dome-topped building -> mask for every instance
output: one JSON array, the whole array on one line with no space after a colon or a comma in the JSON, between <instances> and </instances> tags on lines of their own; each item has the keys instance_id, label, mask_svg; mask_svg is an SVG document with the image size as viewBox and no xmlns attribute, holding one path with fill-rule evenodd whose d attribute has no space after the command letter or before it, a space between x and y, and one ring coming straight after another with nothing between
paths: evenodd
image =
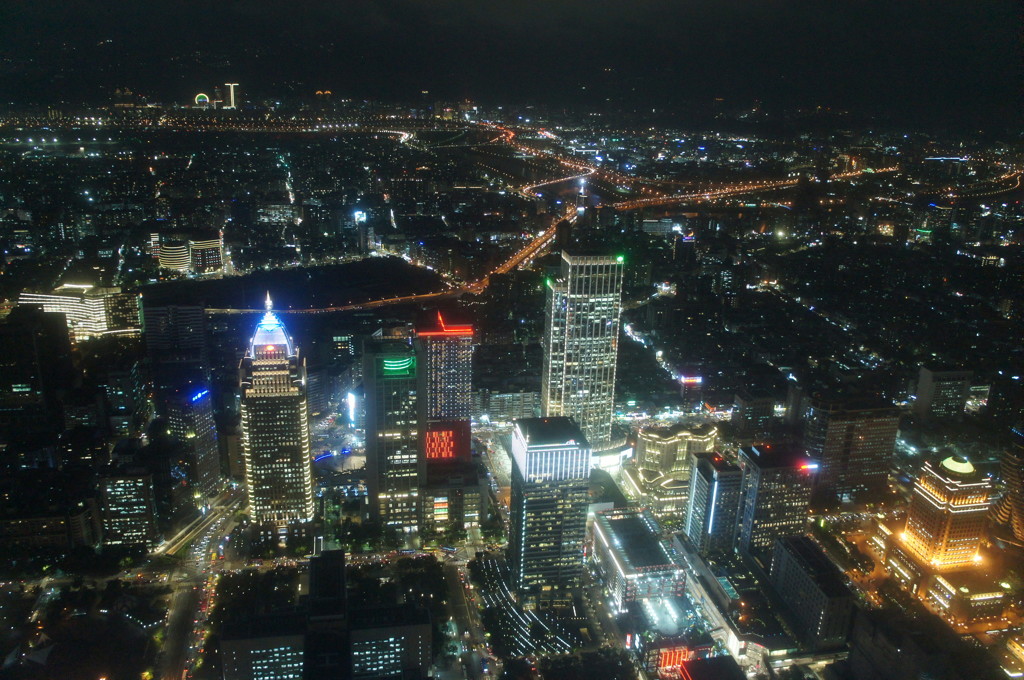
<instances>
[{"instance_id":1,"label":"dome-topped building","mask_svg":"<svg viewBox=\"0 0 1024 680\"><path fill-rule=\"evenodd\" d=\"M960 568L974 564L979 558L979 551L990 503L991 487L990 481L981 475L972 463L963 455L954 455L946 458L936 465L926 461L916 483L908 514L906 530L902 542L921 563L936 571Z\"/></svg>"}]
</instances>

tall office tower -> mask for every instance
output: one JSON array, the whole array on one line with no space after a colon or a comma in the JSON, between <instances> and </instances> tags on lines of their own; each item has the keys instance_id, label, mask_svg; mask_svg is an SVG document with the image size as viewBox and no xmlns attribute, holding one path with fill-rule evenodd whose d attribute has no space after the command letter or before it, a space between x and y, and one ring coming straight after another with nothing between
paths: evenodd
<instances>
[{"instance_id":1,"label":"tall office tower","mask_svg":"<svg viewBox=\"0 0 1024 680\"><path fill-rule=\"evenodd\" d=\"M509 548L512 586L525 608L541 608L568 604L581 586L587 513L591 449L581 429L568 417L522 419L515 422L512 438L511 525Z\"/></svg>"},{"instance_id":2,"label":"tall office tower","mask_svg":"<svg viewBox=\"0 0 1024 680\"><path fill-rule=\"evenodd\" d=\"M689 501L684 526L685 534L696 549L703 555L733 551L736 537L742 481L742 470L737 466L727 462L717 453L703 453L692 456L694 461L690 479Z\"/></svg>"},{"instance_id":3,"label":"tall office tower","mask_svg":"<svg viewBox=\"0 0 1024 680\"><path fill-rule=\"evenodd\" d=\"M159 537L156 514L156 506L152 474L144 469L115 469L99 473L97 481L101 497L104 544L135 545L155 546Z\"/></svg>"},{"instance_id":4,"label":"tall office tower","mask_svg":"<svg viewBox=\"0 0 1024 680\"><path fill-rule=\"evenodd\" d=\"M893 407L876 403L841 402L816 398L811 401L804 437L804 446L808 455L820 464L815 491L824 498L836 496L843 500L854 500L867 494L885 491L899 423L899 412Z\"/></svg>"},{"instance_id":5,"label":"tall office tower","mask_svg":"<svg viewBox=\"0 0 1024 680\"><path fill-rule=\"evenodd\" d=\"M419 448L419 427L417 393L417 360L408 340L379 338L368 342L363 354L366 422L366 450L370 516L373 520L406 532L418 529L420 522L420 493L425 467Z\"/></svg>"},{"instance_id":6,"label":"tall office tower","mask_svg":"<svg viewBox=\"0 0 1024 680\"><path fill-rule=\"evenodd\" d=\"M902 537L904 544L919 561L933 569L941 571L974 564L977 558L990 505L991 483L965 457L959 455L946 458L938 466L926 461L916 482L908 513L906 529Z\"/></svg>"},{"instance_id":7,"label":"tall office tower","mask_svg":"<svg viewBox=\"0 0 1024 680\"><path fill-rule=\"evenodd\" d=\"M737 548L740 553L765 558L769 556L776 538L803 533L806 525L814 475L819 466L801 453L775 445L741 447L738 456L743 473L741 511Z\"/></svg>"},{"instance_id":8,"label":"tall office tower","mask_svg":"<svg viewBox=\"0 0 1024 680\"><path fill-rule=\"evenodd\" d=\"M127 353L111 357L107 364L99 372L99 381L105 394L104 411L110 432L119 436L130 436L139 432L151 418L151 412L143 364L132 355Z\"/></svg>"},{"instance_id":9,"label":"tall office tower","mask_svg":"<svg viewBox=\"0 0 1024 680\"><path fill-rule=\"evenodd\" d=\"M416 352L419 364L419 399L421 426L424 433L424 453L428 466L433 462L453 459L469 460L469 424L471 416L473 332L472 326L449 324L438 311L435 323L419 328L416 333Z\"/></svg>"},{"instance_id":10,"label":"tall office tower","mask_svg":"<svg viewBox=\"0 0 1024 680\"><path fill-rule=\"evenodd\" d=\"M77 379L69 333L62 314L47 312L36 306L20 306L11 311L0 327L0 342L5 347L18 349L0 354L0 441L9 442L16 438L46 433L56 436L63 428L60 415L61 396L71 391Z\"/></svg>"},{"instance_id":11,"label":"tall office tower","mask_svg":"<svg viewBox=\"0 0 1024 680\"><path fill-rule=\"evenodd\" d=\"M167 419L171 434L191 449L193 457L192 469L194 488L203 496L208 498L217 494L222 486L222 480L218 439L214 420L211 394L208 388L203 387L179 391L167 400Z\"/></svg>"},{"instance_id":12,"label":"tall office tower","mask_svg":"<svg viewBox=\"0 0 1024 680\"><path fill-rule=\"evenodd\" d=\"M272 311L272 305L268 294L265 313L258 324L240 368L241 391L242 439L246 481L252 515L257 525L276 525L279 534L284 534L289 524L312 521L314 515L312 465L310 453L310 436L305 391L305 364L282 322Z\"/></svg>"},{"instance_id":13,"label":"tall office tower","mask_svg":"<svg viewBox=\"0 0 1024 680\"><path fill-rule=\"evenodd\" d=\"M225 85L228 89L228 103L222 108L233 109L237 109L237 104L238 92L237 90L239 83L225 83Z\"/></svg>"},{"instance_id":14,"label":"tall office tower","mask_svg":"<svg viewBox=\"0 0 1024 680\"><path fill-rule=\"evenodd\" d=\"M423 530L439 532L451 527L466 528L478 524L485 509L484 503L487 497L487 482L480 465L472 460L471 449L470 419L472 407L472 370L473 330L471 326L452 324L439 310L429 323L421 325L417 330L415 343L419 372L418 388L421 447L425 461L425 476L421 494Z\"/></svg>"},{"instance_id":15,"label":"tall office tower","mask_svg":"<svg viewBox=\"0 0 1024 680\"><path fill-rule=\"evenodd\" d=\"M152 362L171 364L190 369L205 369L208 362L206 340L206 324L204 307L196 305L170 305L152 304L144 297L142 315L142 329L148 356Z\"/></svg>"},{"instance_id":16,"label":"tall office tower","mask_svg":"<svg viewBox=\"0 0 1024 680\"><path fill-rule=\"evenodd\" d=\"M542 380L542 409L545 416L563 416L573 418L596 451L610 447L623 273L623 256L573 254L563 250L560 273L557 279L548 281L544 342L544 362Z\"/></svg>"},{"instance_id":17,"label":"tall office tower","mask_svg":"<svg viewBox=\"0 0 1024 680\"><path fill-rule=\"evenodd\" d=\"M166 400L177 390L188 385L205 384L209 378L209 359L207 346L205 309L201 306L152 304L144 296L142 311L142 331L154 385L158 414L166 414Z\"/></svg>"},{"instance_id":18,"label":"tall office tower","mask_svg":"<svg viewBox=\"0 0 1024 680\"><path fill-rule=\"evenodd\" d=\"M972 371L949 369L927 366L922 366L920 370L913 409L915 416L922 419L945 419L958 417L964 413L973 375Z\"/></svg>"},{"instance_id":19,"label":"tall office tower","mask_svg":"<svg viewBox=\"0 0 1024 680\"><path fill-rule=\"evenodd\" d=\"M996 523L1004 525L1010 530L1014 539L1019 542L1024 541L1024 423L1011 430L1013 440L1003 452L1001 463L1001 477L1006 490L992 509L992 518Z\"/></svg>"},{"instance_id":20,"label":"tall office tower","mask_svg":"<svg viewBox=\"0 0 1024 680\"><path fill-rule=\"evenodd\" d=\"M344 666L344 655L338 652L348 647L347 630L348 608L344 550L325 550L309 560L309 584L305 607L307 618L305 637L305 678L322 679L342 677L339 670Z\"/></svg>"}]
</instances>

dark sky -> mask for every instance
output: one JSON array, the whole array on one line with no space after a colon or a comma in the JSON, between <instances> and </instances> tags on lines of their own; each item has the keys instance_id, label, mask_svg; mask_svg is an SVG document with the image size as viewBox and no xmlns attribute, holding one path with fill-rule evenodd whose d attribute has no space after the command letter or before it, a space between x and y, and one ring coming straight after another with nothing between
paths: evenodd
<instances>
[{"instance_id":1,"label":"dark sky","mask_svg":"<svg viewBox=\"0 0 1024 680\"><path fill-rule=\"evenodd\" d=\"M179 99L227 80L238 80L251 96L301 94L325 88L341 94L409 100L426 88L434 96L589 106L609 98L642 106L697 105L719 96L738 105L758 99L777 106L827 105L909 121L1015 125L1021 105L1021 3L1017 0L507 0L229 0L213 2L190 0L0 0L0 101L41 101L57 92L69 101L103 97L112 87L127 86L162 99Z\"/></svg>"}]
</instances>

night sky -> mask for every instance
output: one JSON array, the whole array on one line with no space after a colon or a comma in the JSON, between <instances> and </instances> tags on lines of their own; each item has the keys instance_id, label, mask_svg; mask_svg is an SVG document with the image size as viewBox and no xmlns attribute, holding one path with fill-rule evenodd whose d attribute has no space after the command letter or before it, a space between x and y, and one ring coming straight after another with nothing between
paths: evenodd
<instances>
[{"instance_id":1,"label":"night sky","mask_svg":"<svg viewBox=\"0 0 1024 680\"><path fill-rule=\"evenodd\" d=\"M910 123L939 124L1016 125L1021 105L1021 12L1018 0L631 0L515 0L500 2L489 0L228 0L218 3L183 0L42 0L0 0L0 100L22 103L104 101L115 87L128 87L162 101L183 100L226 80L239 81L250 97L306 95L319 88L344 95L410 101L426 88L430 99L468 97L490 103L536 102L560 106L661 107L700 108L721 97L720 107L742 107L759 100L769 107L829 106Z\"/></svg>"}]
</instances>

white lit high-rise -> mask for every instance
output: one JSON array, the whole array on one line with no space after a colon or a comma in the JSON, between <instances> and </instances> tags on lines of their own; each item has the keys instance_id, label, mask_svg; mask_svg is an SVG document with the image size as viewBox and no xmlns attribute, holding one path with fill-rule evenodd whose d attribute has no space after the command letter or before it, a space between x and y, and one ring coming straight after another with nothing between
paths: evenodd
<instances>
[{"instance_id":1,"label":"white lit high-rise","mask_svg":"<svg viewBox=\"0 0 1024 680\"><path fill-rule=\"evenodd\" d=\"M280 319L272 311L268 295L266 312L258 324L240 368L241 385L242 443L245 462L245 473L251 512L256 524L284 527L291 523L312 521L314 512L310 441L306 396L306 378L304 361Z\"/></svg>"},{"instance_id":2,"label":"white lit high-rise","mask_svg":"<svg viewBox=\"0 0 1024 680\"><path fill-rule=\"evenodd\" d=\"M557 279L548 279L544 343L544 363L542 381L542 408L545 416L564 416L574 418L595 451L610 447L620 318L623 271L623 256L605 255L588 255L563 252L560 273Z\"/></svg>"},{"instance_id":3,"label":"white lit high-rise","mask_svg":"<svg viewBox=\"0 0 1024 680\"><path fill-rule=\"evenodd\" d=\"M512 434L512 465L509 551L511 585L526 608L543 608L569 604L582 586L591 450L581 429L568 417L518 419Z\"/></svg>"}]
</instances>

